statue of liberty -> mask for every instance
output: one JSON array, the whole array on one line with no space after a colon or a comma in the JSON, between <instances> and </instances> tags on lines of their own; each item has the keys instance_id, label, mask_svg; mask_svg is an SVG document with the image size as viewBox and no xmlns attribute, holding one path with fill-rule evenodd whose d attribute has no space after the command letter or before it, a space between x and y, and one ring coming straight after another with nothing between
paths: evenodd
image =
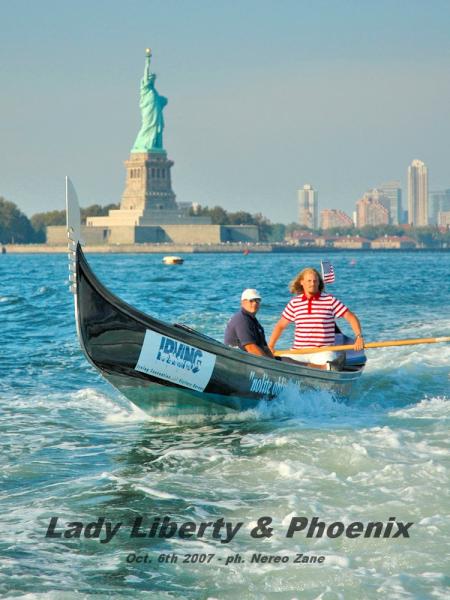
<instances>
[{"instance_id":1,"label":"statue of liberty","mask_svg":"<svg viewBox=\"0 0 450 600\"><path fill-rule=\"evenodd\" d=\"M163 143L163 133L164 125L163 110L168 101L166 97L159 95L154 86L156 75L150 72L151 51L148 47L146 50L146 61L144 75L141 81L140 94L140 104L142 120L141 128L138 134L131 152L133 153L148 152L164 152Z\"/></svg>"}]
</instances>

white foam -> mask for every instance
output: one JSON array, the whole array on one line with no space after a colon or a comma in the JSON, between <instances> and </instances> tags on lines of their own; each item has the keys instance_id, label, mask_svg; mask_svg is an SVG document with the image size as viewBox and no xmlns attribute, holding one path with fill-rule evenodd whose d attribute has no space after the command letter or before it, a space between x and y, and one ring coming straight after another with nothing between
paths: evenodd
<instances>
[{"instance_id":1,"label":"white foam","mask_svg":"<svg viewBox=\"0 0 450 600\"><path fill-rule=\"evenodd\" d=\"M330 586L326 586L325 590L313 599L314 600L328 600L329 597L334 598L336 598L336 600L344 600L344 596L341 592L336 592L336 590L331 588ZM296 598L292 600L297 600Z\"/></svg>"},{"instance_id":2,"label":"white foam","mask_svg":"<svg viewBox=\"0 0 450 600\"><path fill-rule=\"evenodd\" d=\"M187 462L192 468L192 464L198 464L204 461L208 462L225 461L230 458L230 452L224 449L206 446L204 447L180 448L165 450L160 456L153 460L154 463L167 461L180 463Z\"/></svg>"},{"instance_id":3,"label":"white foam","mask_svg":"<svg viewBox=\"0 0 450 600\"><path fill-rule=\"evenodd\" d=\"M397 449L401 447L401 442L400 437L401 433L395 431L388 426L382 427L375 427L370 429L364 430L367 440L372 444L379 446L392 448Z\"/></svg>"},{"instance_id":4,"label":"white foam","mask_svg":"<svg viewBox=\"0 0 450 600\"><path fill-rule=\"evenodd\" d=\"M10 302L15 303L21 300L21 297L13 295L8 296L8 295L4 296L0 296L0 302Z\"/></svg>"},{"instance_id":5,"label":"white foam","mask_svg":"<svg viewBox=\"0 0 450 600\"><path fill-rule=\"evenodd\" d=\"M402 418L426 419L441 418L446 418L450 417L450 400L445 396L441 397L435 397L428 399L423 399L417 404L401 409L389 412L389 416L392 416Z\"/></svg>"},{"instance_id":6,"label":"white foam","mask_svg":"<svg viewBox=\"0 0 450 600\"><path fill-rule=\"evenodd\" d=\"M354 441L351 445L352 449L356 452L354 453L364 456L368 456L368 453L366 448L360 444L355 442Z\"/></svg>"},{"instance_id":7,"label":"white foam","mask_svg":"<svg viewBox=\"0 0 450 600\"><path fill-rule=\"evenodd\" d=\"M144 492L145 495L152 497L164 499L178 499L178 496L159 490L145 486L141 484L132 484L132 488L136 490Z\"/></svg>"},{"instance_id":8,"label":"white foam","mask_svg":"<svg viewBox=\"0 0 450 600\"><path fill-rule=\"evenodd\" d=\"M145 421L154 421L156 420L135 405L131 403L128 410L123 408L121 409L117 408L112 414L108 414L105 419L105 423L115 424L140 422Z\"/></svg>"},{"instance_id":9,"label":"white foam","mask_svg":"<svg viewBox=\"0 0 450 600\"><path fill-rule=\"evenodd\" d=\"M346 568L350 567L350 559L347 557L345 557L337 555L326 555L325 553L325 564L328 566L336 566L342 568Z\"/></svg>"}]
</instances>

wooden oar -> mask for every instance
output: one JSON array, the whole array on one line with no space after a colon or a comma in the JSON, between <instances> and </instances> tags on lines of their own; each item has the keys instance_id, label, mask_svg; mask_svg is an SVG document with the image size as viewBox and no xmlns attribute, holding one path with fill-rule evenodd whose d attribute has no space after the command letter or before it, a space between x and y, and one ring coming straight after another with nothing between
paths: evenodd
<instances>
[{"instance_id":1,"label":"wooden oar","mask_svg":"<svg viewBox=\"0 0 450 600\"><path fill-rule=\"evenodd\" d=\"M369 342L364 344L364 349L369 348L378 348L394 346L412 345L450 342L450 336L445 337L423 338L411 339L395 340L375 342ZM287 354L307 354L328 351L335 351L352 350L354 346L352 345L338 345L334 346L328 346L305 348L282 350L277 350L273 353L277 356Z\"/></svg>"}]
</instances>

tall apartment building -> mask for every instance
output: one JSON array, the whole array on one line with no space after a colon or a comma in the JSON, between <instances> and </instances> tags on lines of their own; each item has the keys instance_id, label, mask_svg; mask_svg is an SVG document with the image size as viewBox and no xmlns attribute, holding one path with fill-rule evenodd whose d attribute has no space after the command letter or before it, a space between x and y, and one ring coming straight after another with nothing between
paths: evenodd
<instances>
[{"instance_id":1,"label":"tall apartment building","mask_svg":"<svg viewBox=\"0 0 450 600\"><path fill-rule=\"evenodd\" d=\"M378 198L372 197L367 192L361 199L356 202L356 209L357 215L356 224L358 228L368 225L382 225L389 224L389 210Z\"/></svg>"},{"instance_id":2,"label":"tall apartment building","mask_svg":"<svg viewBox=\"0 0 450 600\"><path fill-rule=\"evenodd\" d=\"M413 160L411 164L408 168L408 219L410 225L417 226L424 226L428 225L428 171L426 166L421 160Z\"/></svg>"},{"instance_id":3,"label":"tall apartment building","mask_svg":"<svg viewBox=\"0 0 450 600\"><path fill-rule=\"evenodd\" d=\"M390 199L384 193L381 189L377 188L373 188L364 193L363 198L366 198L372 201L376 201L385 207L388 211L389 224L391 222L390 203Z\"/></svg>"},{"instance_id":4,"label":"tall apartment building","mask_svg":"<svg viewBox=\"0 0 450 600\"><path fill-rule=\"evenodd\" d=\"M382 195L388 199L388 206L390 214L390 223L394 225L401 224L403 220L402 199L402 191L399 181L391 181L385 183L378 187L378 189L382 194Z\"/></svg>"},{"instance_id":5,"label":"tall apartment building","mask_svg":"<svg viewBox=\"0 0 450 600\"><path fill-rule=\"evenodd\" d=\"M446 212L450 211L450 189L440 191L430 192L429 199L429 224L434 225L439 224L440 217L440 213Z\"/></svg>"},{"instance_id":6,"label":"tall apartment building","mask_svg":"<svg viewBox=\"0 0 450 600\"><path fill-rule=\"evenodd\" d=\"M318 229L318 192L314 190L312 186L307 183L302 189L298 190L298 198L299 218L298 220L299 224L312 229Z\"/></svg>"},{"instance_id":7,"label":"tall apartment building","mask_svg":"<svg viewBox=\"0 0 450 600\"><path fill-rule=\"evenodd\" d=\"M320 212L321 228L324 229L329 229L337 227L353 227L354 225L353 220L344 212L340 210L336 209L325 209Z\"/></svg>"}]
</instances>

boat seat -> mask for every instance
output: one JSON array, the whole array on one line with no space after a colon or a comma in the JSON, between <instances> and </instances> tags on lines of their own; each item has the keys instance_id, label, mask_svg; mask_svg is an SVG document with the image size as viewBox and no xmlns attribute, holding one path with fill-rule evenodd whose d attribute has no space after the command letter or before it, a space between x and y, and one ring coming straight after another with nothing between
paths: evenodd
<instances>
[{"instance_id":1,"label":"boat seat","mask_svg":"<svg viewBox=\"0 0 450 600\"><path fill-rule=\"evenodd\" d=\"M346 359L344 370L357 370L366 363L367 359L365 354L363 350L358 352L351 350L345 351ZM350 345L354 343L354 339L341 333L336 333L335 338L335 345Z\"/></svg>"}]
</instances>

